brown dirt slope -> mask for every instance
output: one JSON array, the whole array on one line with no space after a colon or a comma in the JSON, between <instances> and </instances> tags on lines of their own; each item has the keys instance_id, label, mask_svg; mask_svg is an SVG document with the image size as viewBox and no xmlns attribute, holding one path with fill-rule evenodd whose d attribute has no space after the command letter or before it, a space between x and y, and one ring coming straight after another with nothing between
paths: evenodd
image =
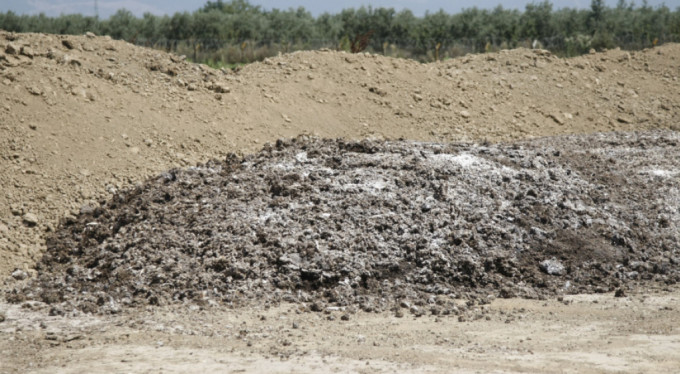
<instances>
[{"instance_id":1,"label":"brown dirt slope","mask_svg":"<svg viewBox=\"0 0 680 374\"><path fill-rule=\"evenodd\" d=\"M641 52L612 51L564 60L541 50L514 50L493 54L469 56L440 63L426 64L372 55L319 51L294 53L247 66L238 73L187 63L183 58L104 37L0 33L0 275L6 275L16 267L30 269L43 252L43 233L53 230L59 218L76 214L83 205L170 167L187 165L231 152L252 152L268 141L308 133L326 137L365 138L401 138L435 141L470 140L502 141L557 134L676 127L680 120L679 45L668 45Z\"/></svg>"}]
</instances>

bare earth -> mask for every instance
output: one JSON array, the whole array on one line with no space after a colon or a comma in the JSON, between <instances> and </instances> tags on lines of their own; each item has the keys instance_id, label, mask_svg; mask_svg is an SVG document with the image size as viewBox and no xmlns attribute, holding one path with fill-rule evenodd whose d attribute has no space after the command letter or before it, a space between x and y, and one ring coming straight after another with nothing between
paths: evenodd
<instances>
[{"instance_id":1,"label":"bare earth","mask_svg":"<svg viewBox=\"0 0 680 374\"><path fill-rule=\"evenodd\" d=\"M426 316L397 318L392 315L359 313L348 321L341 321L339 312L333 322L326 319L330 316L320 313L296 314L292 305L263 310L254 309L193 311L187 308L159 308L118 317L46 317L45 312L26 310L14 305L0 304L9 319L1 325L0 353L3 358L0 372L73 373L180 373L223 372L302 373L323 372L346 373L402 372L411 373L675 373L680 365L680 334L677 327L680 322L680 293L677 289L671 292L643 292L624 298L614 298L612 294L567 296L562 300L534 301L519 299L497 300L488 305L488 319L461 323L453 317Z\"/></svg>"},{"instance_id":2,"label":"bare earth","mask_svg":"<svg viewBox=\"0 0 680 374\"><path fill-rule=\"evenodd\" d=\"M235 153L250 153L279 138L308 134L329 137L446 141L497 142L565 134L658 129L680 130L680 46L672 44L641 52L611 51L570 59L558 59L545 51L521 49L427 64L372 55L353 55L331 51L300 52L249 65L237 73L187 63L180 57L100 37L0 33L0 276L8 289L17 282L11 275L17 268L35 277L34 265L45 251L45 234L57 229L60 218L77 215L84 204L95 204L118 191L173 167L182 167ZM526 372L676 372L680 364L680 288L676 286L636 289L617 299L611 294L565 296L560 300L497 299L484 306L483 319L459 321L457 316L396 317L391 313L356 313L344 322L340 313L308 313L286 304L272 308L198 309L194 306L148 307L114 315L49 316L49 307L40 303L0 304L0 373L157 372L492 372L503 373Z\"/></svg>"}]
</instances>

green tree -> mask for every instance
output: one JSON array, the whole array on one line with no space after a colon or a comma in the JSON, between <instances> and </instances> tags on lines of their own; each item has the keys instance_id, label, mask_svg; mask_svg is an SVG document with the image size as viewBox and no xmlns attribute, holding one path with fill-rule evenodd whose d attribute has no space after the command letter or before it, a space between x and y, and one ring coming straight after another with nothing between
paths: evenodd
<instances>
[{"instance_id":1,"label":"green tree","mask_svg":"<svg viewBox=\"0 0 680 374\"><path fill-rule=\"evenodd\" d=\"M525 11L520 18L521 25L520 30L520 36L524 38L537 39L549 37L554 35L554 31L552 28L552 9L553 5L548 1L544 1L538 4L532 3L525 6Z\"/></svg>"},{"instance_id":2,"label":"green tree","mask_svg":"<svg viewBox=\"0 0 680 374\"><path fill-rule=\"evenodd\" d=\"M325 40L336 41L341 39L344 34L344 25L342 19L337 15L332 15L326 12L317 17L314 23L314 26L316 30L316 36L320 38Z\"/></svg>"},{"instance_id":3,"label":"green tree","mask_svg":"<svg viewBox=\"0 0 680 374\"><path fill-rule=\"evenodd\" d=\"M140 37L145 38L150 40L160 38L161 18L157 17L152 14L147 12L143 16L140 27Z\"/></svg>"},{"instance_id":4,"label":"green tree","mask_svg":"<svg viewBox=\"0 0 680 374\"><path fill-rule=\"evenodd\" d=\"M264 40L272 42L306 42L316 37L315 23L312 15L303 8L300 7L296 9L290 9L283 11L275 9L270 12L266 13L267 25L262 32Z\"/></svg>"},{"instance_id":5,"label":"green tree","mask_svg":"<svg viewBox=\"0 0 680 374\"><path fill-rule=\"evenodd\" d=\"M119 10L104 23L104 31L113 38L118 39L130 40L137 37L139 30L137 26L137 20L131 11L124 9ZM73 32L76 33L81 33L83 28L80 28L79 32Z\"/></svg>"},{"instance_id":6,"label":"green tree","mask_svg":"<svg viewBox=\"0 0 680 374\"><path fill-rule=\"evenodd\" d=\"M393 17L391 25L390 34L391 42L410 42L418 38L417 31L419 27L420 19L415 16L412 11L406 9L399 12Z\"/></svg>"},{"instance_id":7,"label":"green tree","mask_svg":"<svg viewBox=\"0 0 680 374\"><path fill-rule=\"evenodd\" d=\"M87 31L110 35L115 38L144 43L186 53L186 47L193 47L193 58L223 58L244 60L245 45L250 46L248 58L261 58L279 48L259 48L273 45L297 48L319 47L309 42L320 39L326 41L326 46L348 46L354 37L373 30L370 47L374 51L389 51L394 55L406 55L424 59L435 51L456 48L451 54L487 50L492 46L510 47L537 38L555 52L570 55L587 52L588 48L609 48L617 45L626 48L645 48L666 41L680 41L680 8L672 9L665 6L651 7L645 0L639 7L629 0L619 0L614 8L607 7L604 0L591 0L590 9L554 9L549 1L531 3L522 11L505 9L501 6L489 10L473 7L456 14L448 14L441 11L417 17L409 10L396 11L392 8L361 7L345 9L335 14L325 13L315 18L302 7L268 11L245 0L217 0L206 2L204 6L193 12L176 13L169 16L158 16L148 13L137 19L130 11L122 9L106 20L75 14L48 17L43 14L33 15L18 15L12 12L0 13L0 28L8 31L21 32L41 32L63 34L81 34ZM256 48L262 55L254 56Z\"/></svg>"},{"instance_id":8,"label":"green tree","mask_svg":"<svg viewBox=\"0 0 680 374\"><path fill-rule=\"evenodd\" d=\"M12 11L8 11L7 13L0 15L0 29L3 29L7 31L14 32L24 32L31 31L22 27L22 22L21 18L17 14Z\"/></svg>"},{"instance_id":9,"label":"green tree","mask_svg":"<svg viewBox=\"0 0 680 374\"><path fill-rule=\"evenodd\" d=\"M590 13L588 17L588 24L593 33L600 31L604 28L605 12L605 7L604 0L592 0L591 2Z\"/></svg>"}]
</instances>

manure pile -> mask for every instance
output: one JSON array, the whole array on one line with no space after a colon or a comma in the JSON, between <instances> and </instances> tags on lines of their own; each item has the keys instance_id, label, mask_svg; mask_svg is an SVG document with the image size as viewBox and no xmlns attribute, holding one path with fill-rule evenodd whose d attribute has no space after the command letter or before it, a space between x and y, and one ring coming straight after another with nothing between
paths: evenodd
<instances>
[{"instance_id":1,"label":"manure pile","mask_svg":"<svg viewBox=\"0 0 680 374\"><path fill-rule=\"evenodd\" d=\"M83 206L80 215L64 222L47 240L47 251L38 266L38 277L6 293L9 301L38 300L53 304L55 313L76 309L88 312L114 313L125 307L193 302L204 305L297 302L317 311L332 306L378 311L398 306L411 308L413 313L451 313L457 297L517 296L534 298L570 293L625 290L643 282L674 283L680 281L680 133L655 131L555 137L509 144L443 144L402 141L345 141L302 137L265 146L261 152L241 158L232 156L187 169L172 169L97 206Z\"/></svg>"}]
</instances>

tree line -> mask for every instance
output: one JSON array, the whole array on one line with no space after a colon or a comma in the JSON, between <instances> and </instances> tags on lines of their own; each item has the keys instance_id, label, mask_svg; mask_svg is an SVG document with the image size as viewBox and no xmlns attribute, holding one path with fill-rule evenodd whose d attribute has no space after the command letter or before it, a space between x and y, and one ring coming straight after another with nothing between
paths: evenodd
<instances>
[{"instance_id":1,"label":"tree line","mask_svg":"<svg viewBox=\"0 0 680 374\"><path fill-rule=\"evenodd\" d=\"M592 49L614 48L636 49L654 46L659 43L680 41L680 7L672 10L666 6L651 7L645 0L638 7L633 1L619 0L615 7L606 7L603 0L592 0L590 9L556 8L548 1L527 4L523 11L504 8L500 5L492 10L469 8L455 14L448 14L442 10L419 17L409 10L397 11L393 8L362 7L345 9L336 14L324 13L316 17L302 7L283 10L266 10L245 0L209 1L197 11L160 16L147 13L140 18L123 8L107 19L77 14L48 17L44 15L18 15L12 12L0 13L0 29L17 32L36 32L60 34L82 34L88 31L139 44L186 54L194 60L218 64L225 63L248 62L281 52L303 49L328 48L349 50L358 37L369 35L366 46L369 51L424 60L433 60L474 52L486 52L506 48L538 46L552 50L556 54L569 56L585 53Z\"/></svg>"}]
</instances>

